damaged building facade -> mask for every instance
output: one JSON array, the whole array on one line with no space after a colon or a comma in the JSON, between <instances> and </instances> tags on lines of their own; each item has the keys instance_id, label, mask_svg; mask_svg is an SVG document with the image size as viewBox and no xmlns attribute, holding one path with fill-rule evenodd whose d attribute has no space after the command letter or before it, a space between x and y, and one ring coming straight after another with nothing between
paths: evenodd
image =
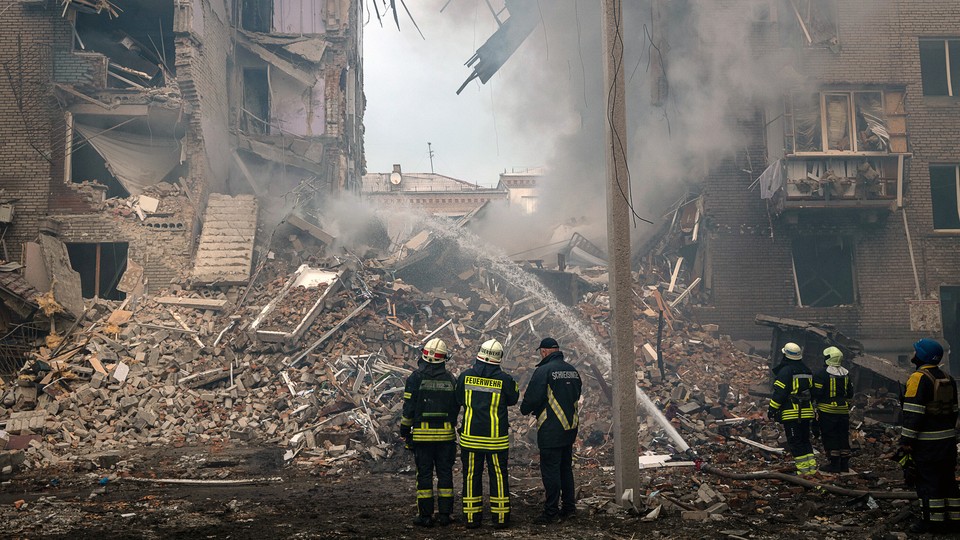
<instances>
[{"instance_id":1,"label":"damaged building facade","mask_svg":"<svg viewBox=\"0 0 960 540\"><path fill-rule=\"evenodd\" d=\"M57 237L66 247L71 268L78 271L83 297L121 298L120 279L129 266L141 272L148 286L164 287L187 270L197 282L217 282L219 273L231 274L236 268L193 268L203 260L232 258L231 249L240 252L237 268L248 268L258 221L277 223L289 209L285 194L309 184L309 196L321 199L345 191L359 192L364 169L361 34L363 3L356 0L13 0L0 15L0 65L0 116L4 135L0 150L0 203L12 205L13 216L4 227L2 259L23 265L26 280L42 291L50 272L30 272L33 263L46 257L39 236ZM206 232L220 236L206 259L198 256ZM238 230L233 237L221 231L220 226ZM205 231L204 219L217 222Z\"/></svg>"},{"instance_id":2,"label":"damaged building facade","mask_svg":"<svg viewBox=\"0 0 960 540\"><path fill-rule=\"evenodd\" d=\"M784 71L798 74L796 84L772 105L748 107L734 114L744 142L740 151L713 166L698 195L679 206L675 230L681 239L670 261L674 269L680 256L692 282L699 277L704 297L696 313L702 322L719 324L722 332L738 338L763 340L769 331L753 321L759 312L797 320L824 321L861 340L869 351L895 358L909 353L911 341L924 336L938 336L960 352L960 144L960 4L954 1L894 2L788 0L764 2L694 2L695 9L709 10L740 3L744 13L754 12L751 40L756 54L781 58ZM950 362L953 373L960 372L960 359L955 351Z\"/></svg>"}]
</instances>

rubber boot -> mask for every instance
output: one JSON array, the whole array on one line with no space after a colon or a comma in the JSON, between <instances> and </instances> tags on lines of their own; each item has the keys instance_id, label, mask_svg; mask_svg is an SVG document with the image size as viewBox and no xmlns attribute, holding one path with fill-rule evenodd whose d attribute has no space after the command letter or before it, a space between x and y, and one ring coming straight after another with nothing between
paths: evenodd
<instances>
[{"instance_id":1,"label":"rubber boot","mask_svg":"<svg viewBox=\"0 0 960 540\"><path fill-rule=\"evenodd\" d=\"M841 472L840 458L835 456L830 456L828 464L819 469L824 472L835 473Z\"/></svg>"},{"instance_id":2,"label":"rubber boot","mask_svg":"<svg viewBox=\"0 0 960 540\"><path fill-rule=\"evenodd\" d=\"M850 458L848 457L841 457L840 460L840 472L845 473L849 472L849 462Z\"/></svg>"}]
</instances>

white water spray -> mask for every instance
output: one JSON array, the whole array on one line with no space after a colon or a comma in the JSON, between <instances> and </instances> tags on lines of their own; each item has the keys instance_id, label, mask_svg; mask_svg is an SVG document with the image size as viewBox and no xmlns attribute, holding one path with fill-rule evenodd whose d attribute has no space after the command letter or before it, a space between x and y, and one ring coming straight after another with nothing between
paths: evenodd
<instances>
[{"instance_id":1,"label":"white water spray","mask_svg":"<svg viewBox=\"0 0 960 540\"><path fill-rule=\"evenodd\" d=\"M612 361L610 354L600 342L597 336L566 306L559 301L539 280L512 261L503 253L492 246L485 246L480 238L465 229L451 227L450 222L434 218L421 218L422 223L438 236L455 241L462 250L475 258L488 261L492 269L513 284L534 296L545 306L549 306L555 316L589 348L598 367L604 377L610 378ZM640 387L636 385L636 396L641 405L662 428L681 452L687 451L689 446L648 396Z\"/></svg>"}]
</instances>

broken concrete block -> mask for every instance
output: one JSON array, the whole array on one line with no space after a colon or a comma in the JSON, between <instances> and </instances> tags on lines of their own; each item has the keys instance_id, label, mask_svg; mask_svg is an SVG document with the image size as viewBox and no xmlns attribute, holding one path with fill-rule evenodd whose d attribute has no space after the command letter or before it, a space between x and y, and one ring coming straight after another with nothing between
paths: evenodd
<instances>
[{"instance_id":1,"label":"broken concrete block","mask_svg":"<svg viewBox=\"0 0 960 540\"><path fill-rule=\"evenodd\" d=\"M710 514L705 511L681 511L681 519L687 521L694 521L705 522L710 519Z\"/></svg>"},{"instance_id":2,"label":"broken concrete block","mask_svg":"<svg viewBox=\"0 0 960 540\"><path fill-rule=\"evenodd\" d=\"M729 504L722 502L718 502L707 508L706 511L709 514L721 514L729 510Z\"/></svg>"},{"instance_id":3,"label":"broken concrete block","mask_svg":"<svg viewBox=\"0 0 960 540\"><path fill-rule=\"evenodd\" d=\"M678 407L678 411L686 415L692 414L698 411L702 408L701 404L694 401L690 401Z\"/></svg>"}]
</instances>

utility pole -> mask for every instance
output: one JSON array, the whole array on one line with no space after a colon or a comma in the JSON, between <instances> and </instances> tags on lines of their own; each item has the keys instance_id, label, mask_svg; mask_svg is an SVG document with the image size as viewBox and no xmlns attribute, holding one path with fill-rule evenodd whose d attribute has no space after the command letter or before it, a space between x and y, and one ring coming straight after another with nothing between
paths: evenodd
<instances>
[{"instance_id":1,"label":"utility pole","mask_svg":"<svg viewBox=\"0 0 960 540\"><path fill-rule=\"evenodd\" d=\"M630 232L629 182L626 155L627 146L624 68L624 44L621 0L603 0L603 53L605 90L606 94L607 224L609 263L609 284L612 324L611 372L613 395L613 415L616 501L625 506L630 506L632 502L624 500L625 491L632 490L633 497L637 497L639 487L638 434L636 390L636 372L633 347L633 298L631 273Z\"/></svg>"},{"instance_id":2,"label":"utility pole","mask_svg":"<svg viewBox=\"0 0 960 540\"><path fill-rule=\"evenodd\" d=\"M434 164L433 160L434 156L434 152L432 150L432 143L428 141L428 153L430 161L431 169L431 174L435 173L434 168Z\"/></svg>"}]
</instances>

